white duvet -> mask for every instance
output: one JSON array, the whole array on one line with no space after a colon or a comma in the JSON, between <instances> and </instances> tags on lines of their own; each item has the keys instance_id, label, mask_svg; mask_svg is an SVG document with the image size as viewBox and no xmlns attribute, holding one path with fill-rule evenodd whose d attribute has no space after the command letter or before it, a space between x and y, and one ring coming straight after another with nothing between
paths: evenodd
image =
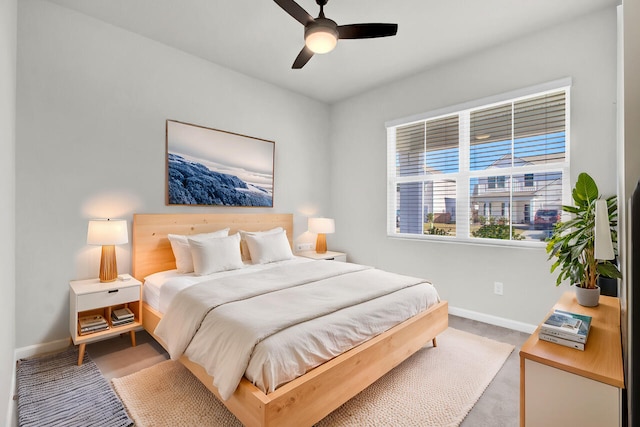
<instances>
[{"instance_id":1,"label":"white duvet","mask_svg":"<svg viewBox=\"0 0 640 427\"><path fill-rule=\"evenodd\" d=\"M439 300L432 285L420 279L394 274L355 264L319 261L275 266L262 271L216 278L192 285L176 293L155 332L166 343L172 360L184 355L205 368L208 374L214 377L214 383L223 399L229 399L244 375L266 393L314 367L382 332L425 309Z\"/></svg>"}]
</instances>

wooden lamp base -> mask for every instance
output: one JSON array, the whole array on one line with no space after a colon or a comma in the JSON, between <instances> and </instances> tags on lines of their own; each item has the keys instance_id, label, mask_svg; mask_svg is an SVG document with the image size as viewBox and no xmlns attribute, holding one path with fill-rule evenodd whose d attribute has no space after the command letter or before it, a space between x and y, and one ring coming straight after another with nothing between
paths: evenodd
<instances>
[{"instance_id":1,"label":"wooden lamp base","mask_svg":"<svg viewBox=\"0 0 640 427\"><path fill-rule=\"evenodd\" d=\"M323 233L319 233L317 234L316 247L316 253L322 254L327 252L326 235Z\"/></svg>"},{"instance_id":2,"label":"wooden lamp base","mask_svg":"<svg viewBox=\"0 0 640 427\"><path fill-rule=\"evenodd\" d=\"M117 270L116 258L115 249L115 245L103 245L102 247L100 267L100 272L99 276L100 282L112 282L116 280L118 275Z\"/></svg>"}]
</instances>

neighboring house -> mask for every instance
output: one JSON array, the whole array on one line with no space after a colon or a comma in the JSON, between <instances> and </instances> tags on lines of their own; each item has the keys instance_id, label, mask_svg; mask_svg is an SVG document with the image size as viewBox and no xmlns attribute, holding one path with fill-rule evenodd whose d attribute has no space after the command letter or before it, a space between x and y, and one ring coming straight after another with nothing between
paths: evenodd
<instances>
[{"instance_id":1,"label":"neighboring house","mask_svg":"<svg viewBox=\"0 0 640 427\"><path fill-rule=\"evenodd\" d=\"M559 209L562 203L562 172L545 172L543 173L525 173L511 176L507 175L497 175L478 178L476 184L472 183L471 189L472 193L473 219L475 223L479 216L498 218L510 218L513 224L532 224L535 212L540 209ZM524 166L540 162L546 156L540 155L513 159L513 166ZM505 155L486 169L496 169L511 167L511 155Z\"/></svg>"},{"instance_id":2,"label":"neighboring house","mask_svg":"<svg viewBox=\"0 0 640 427\"><path fill-rule=\"evenodd\" d=\"M433 222L438 223L454 223L456 220L456 182L452 180L443 180L436 183L430 182L426 183L424 191L425 206L424 209L425 217L432 212L433 215Z\"/></svg>"},{"instance_id":3,"label":"neighboring house","mask_svg":"<svg viewBox=\"0 0 640 427\"><path fill-rule=\"evenodd\" d=\"M560 209L562 202L562 172L543 172L541 173L525 173L511 176L498 174L480 178L471 178L471 218L474 223L479 223L480 217L489 218L511 218L512 224L533 224L535 212L541 209ZM420 208L419 203L411 202L422 197L423 203L424 223L429 221L428 214L433 214L433 223L456 223L456 182L452 180L427 181L421 191L421 183L403 184L398 194L399 216L403 209ZM513 166L523 166L542 163L546 155L538 155L514 159ZM497 170L512 166L511 155L504 155L487 168L487 170ZM408 203L404 206L400 203L403 197ZM430 170L427 172L435 174L441 171Z\"/></svg>"},{"instance_id":4,"label":"neighboring house","mask_svg":"<svg viewBox=\"0 0 640 427\"><path fill-rule=\"evenodd\" d=\"M396 212L396 227L403 233L423 234L424 230L424 223L430 222L439 223L456 223L456 180L440 180L436 181L401 183L398 187L396 204L398 208ZM425 165L424 170L426 175L443 173L439 170ZM418 221L422 214L423 218L422 222ZM429 218L431 213L434 218Z\"/></svg>"}]
</instances>

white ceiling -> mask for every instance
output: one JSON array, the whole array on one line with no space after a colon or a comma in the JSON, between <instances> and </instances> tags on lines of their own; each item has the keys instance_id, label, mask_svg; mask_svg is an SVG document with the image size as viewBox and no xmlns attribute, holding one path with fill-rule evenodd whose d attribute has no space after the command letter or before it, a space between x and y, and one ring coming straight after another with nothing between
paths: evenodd
<instances>
[{"instance_id":1,"label":"white ceiling","mask_svg":"<svg viewBox=\"0 0 640 427\"><path fill-rule=\"evenodd\" d=\"M325 14L340 25L356 23L381 22L397 23L399 27L397 37L362 40L340 40L335 50L327 54L314 56L302 70L292 70L291 65L304 43L302 26L271 0L48 0L197 56L236 71L331 104L381 84L414 74L442 63L510 40L606 7L615 7L617 0L331 0L325 7ZM319 9L314 0L298 0L299 4L313 16L317 16Z\"/></svg>"}]
</instances>

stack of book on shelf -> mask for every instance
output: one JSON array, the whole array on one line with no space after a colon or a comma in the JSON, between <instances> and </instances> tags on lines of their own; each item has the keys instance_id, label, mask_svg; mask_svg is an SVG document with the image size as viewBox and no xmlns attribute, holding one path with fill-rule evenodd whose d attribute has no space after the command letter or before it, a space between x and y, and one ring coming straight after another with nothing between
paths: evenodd
<instances>
[{"instance_id":1,"label":"stack of book on shelf","mask_svg":"<svg viewBox=\"0 0 640 427\"><path fill-rule=\"evenodd\" d=\"M81 317L78 319L79 325L79 334L84 335L102 331L109 329L109 325L105 318L101 315L97 314L98 315L90 315Z\"/></svg>"},{"instance_id":2,"label":"stack of book on shelf","mask_svg":"<svg viewBox=\"0 0 640 427\"><path fill-rule=\"evenodd\" d=\"M539 332L539 339L584 351L590 328L592 318L590 316L559 310L554 310L541 326Z\"/></svg>"},{"instance_id":3,"label":"stack of book on shelf","mask_svg":"<svg viewBox=\"0 0 640 427\"><path fill-rule=\"evenodd\" d=\"M127 307L115 310L112 311L111 318L112 324L114 327L118 326L122 326L131 323L133 323L134 319L134 313Z\"/></svg>"}]
</instances>

